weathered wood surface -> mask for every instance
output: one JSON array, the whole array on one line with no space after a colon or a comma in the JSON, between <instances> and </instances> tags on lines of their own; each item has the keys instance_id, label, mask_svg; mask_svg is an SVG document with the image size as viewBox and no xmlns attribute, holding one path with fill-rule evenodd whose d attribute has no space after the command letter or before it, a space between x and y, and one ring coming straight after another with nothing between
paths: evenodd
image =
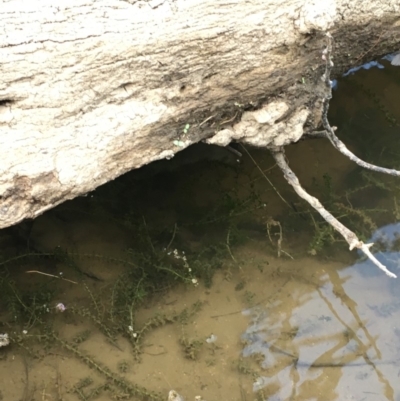
<instances>
[{"instance_id":1,"label":"weathered wood surface","mask_svg":"<svg viewBox=\"0 0 400 401\"><path fill-rule=\"evenodd\" d=\"M343 68L372 55L365 53L373 47L374 54L391 50L400 37L398 21L400 6L398 0L323 0L287 0L237 0L225 1L203 0L161 0L139 1L105 0L1 0L0 9L0 228L14 224L27 217L34 217L64 201L86 193L127 171L160 158L171 157L184 147L220 132L212 141L222 144L232 138L256 145L283 144L299 139L305 129L311 129L319 123L320 105L318 93L319 77L322 70L321 54L324 31L330 30L337 38L337 63Z\"/></svg>"}]
</instances>

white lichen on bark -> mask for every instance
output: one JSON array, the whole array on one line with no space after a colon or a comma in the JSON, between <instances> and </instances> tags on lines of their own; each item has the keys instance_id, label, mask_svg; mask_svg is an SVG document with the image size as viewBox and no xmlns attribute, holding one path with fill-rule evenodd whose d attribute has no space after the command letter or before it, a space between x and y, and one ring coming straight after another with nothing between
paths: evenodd
<instances>
[{"instance_id":1,"label":"white lichen on bark","mask_svg":"<svg viewBox=\"0 0 400 401\"><path fill-rule=\"evenodd\" d=\"M275 122L288 111L289 105L284 102L272 102L267 104L262 108L258 110L244 113L240 122L229 129L225 129L218 132L213 137L208 139L207 143L225 146L233 140L259 147L276 147L288 145L299 140L303 134L303 127L309 115L309 111L304 107L300 108L290 115L292 116L285 121Z\"/></svg>"}]
</instances>

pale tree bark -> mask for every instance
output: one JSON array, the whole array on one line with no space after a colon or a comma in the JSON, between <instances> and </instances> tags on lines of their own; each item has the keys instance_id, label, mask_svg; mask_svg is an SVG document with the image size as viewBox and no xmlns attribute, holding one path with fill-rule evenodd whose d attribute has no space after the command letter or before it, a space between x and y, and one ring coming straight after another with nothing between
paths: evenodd
<instances>
[{"instance_id":1,"label":"pale tree bark","mask_svg":"<svg viewBox=\"0 0 400 401\"><path fill-rule=\"evenodd\" d=\"M282 146L294 141L319 125L322 108L321 73L324 67L321 57L325 32L329 30L336 39L335 59L338 73L373 56L395 50L400 36L398 21L400 6L398 0L326 0L322 1L296 0L251 0L247 1L173 0L125 1L119 0L0 0L0 228L14 224L27 217L34 217L64 201L86 193L125 172L157 159L171 157L186 146L206 138L212 143L224 145L233 139L259 146Z\"/></svg>"}]
</instances>

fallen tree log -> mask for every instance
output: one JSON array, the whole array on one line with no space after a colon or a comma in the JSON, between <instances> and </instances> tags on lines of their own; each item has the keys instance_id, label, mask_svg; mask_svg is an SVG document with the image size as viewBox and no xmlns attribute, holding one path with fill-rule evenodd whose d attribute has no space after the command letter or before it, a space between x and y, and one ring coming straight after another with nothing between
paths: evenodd
<instances>
[{"instance_id":1,"label":"fallen tree log","mask_svg":"<svg viewBox=\"0 0 400 401\"><path fill-rule=\"evenodd\" d=\"M335 58L337 74L376 55L394 51L400 39L399 2L392 0L375 1L353 0L350 7L347 0L316 1L294 0L283 3L277 0L217 2L206 0L150 0L146 1L100 0L62 0L55 3L45 0L2 0L0 10L0 153L0 228L34 217L64 201L86 193L128 171L157 159L168 158L191 144L207 138L212 142L223 145L233 138L257 146L283 146L298 140L303 134L317 127L321 122L323 83L321 77L324 67L321 57L326 31L330 30L336 40Z\"/></svg>"}]
</instances>

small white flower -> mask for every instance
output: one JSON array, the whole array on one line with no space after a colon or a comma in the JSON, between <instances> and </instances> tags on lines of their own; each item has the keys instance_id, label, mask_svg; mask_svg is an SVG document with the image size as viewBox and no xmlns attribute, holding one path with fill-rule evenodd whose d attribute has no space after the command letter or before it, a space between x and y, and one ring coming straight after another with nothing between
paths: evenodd
<instances>
[{"instance_id":1,"label":"small white flower","mask_svg":"<svg viewBox=\"0 0 400 401\"><path fill-rule=\"evenodd\" d=\"M128 327L128 330L131 332L133 332L133 328L130 324Z\"/></svg>"},{"instance_id":2,"label":"small white flower","mask_svg":"<svg viewBox=\"0 0 400 401\"><path fill-rule=\"evenodd\" d=\"M194 278L191 280L194 285L197 286L198 284L198 280L195 278Z\"/></svg>"},{"instance_id":3,"label":"small white flower","mask_svg":"<svg viewBox=\"0 0 400 401\"><path fill-rule=\"evenodd\" d=\"M25 336L28 332L27 330L23 330L22 332Z\"/></svg>"}]
</instances>

